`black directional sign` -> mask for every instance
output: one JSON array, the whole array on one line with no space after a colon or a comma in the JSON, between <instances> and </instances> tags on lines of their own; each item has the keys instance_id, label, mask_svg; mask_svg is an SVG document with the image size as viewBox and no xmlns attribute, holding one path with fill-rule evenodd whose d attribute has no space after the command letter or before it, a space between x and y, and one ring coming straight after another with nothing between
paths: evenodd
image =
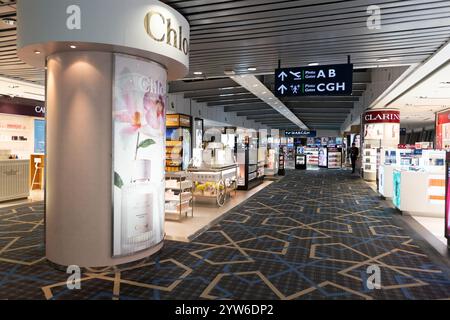
<instances>
[{"instance_id":1,"label":"black directional sign","mask_svg":"<svg viewBox=\"0 0 450 320\"><path fill-rule=\"evenodd\" d=\"M325 96L348 95L352 95L353 79L353 64L335 65L319 66L279 69L275 70L275 96L280 97L307 96Z\"/></svg>"}]
</instances>

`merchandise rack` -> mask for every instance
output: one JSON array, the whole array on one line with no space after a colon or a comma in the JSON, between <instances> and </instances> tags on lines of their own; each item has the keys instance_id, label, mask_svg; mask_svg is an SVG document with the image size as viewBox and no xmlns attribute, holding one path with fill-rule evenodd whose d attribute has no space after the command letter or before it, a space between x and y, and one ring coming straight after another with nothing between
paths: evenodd
<instances>
[{"instance_id":1,"label":"merchandise rack","mask_svg":"<svg viewBox=\"0 0 450 320\"><path fill-rule=\"evenodd\" d=\"M166 173L166 189L165 199L166 211L165 209L166 216L166 220L180 221L188 217L189 212L193 218L194 214L193 187L193 183L188 172L180 171L181 172ZM174 205L177 207L174 209L167 209L167 205Z\"/></svg>"},{"instance_id":2,"label":"merchandise rack","mask_svg":"<svg viewBox=\"0 0 450 320\"><path fill-rule=\"evenodd\" d=\"M215 198L218 206L221 207L225 205L227 199L233 190L236 194L237 186L237 168L239 167L235 164L229 166L201 168L189 168L190 175L192 179L195 189L193 194L194 198Z\"/></svg>"}]
</instances>

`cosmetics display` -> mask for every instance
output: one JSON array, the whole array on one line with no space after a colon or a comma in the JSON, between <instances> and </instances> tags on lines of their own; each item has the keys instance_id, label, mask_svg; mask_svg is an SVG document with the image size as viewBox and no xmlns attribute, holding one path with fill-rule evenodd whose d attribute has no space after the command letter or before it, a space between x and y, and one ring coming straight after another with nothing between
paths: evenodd
<instances>
[{"instance_id":1,"label":"cosmetics display","mask_svg":"<svg viewBox=\"0 0 450 320\"><path fill-rule=\"evenodd\" d=\"M367 181L377 181L379 176L378 169L381 162L381 155L377 152L382 148L396 148L400 140L400 113L398 110L390 109L372 109L367 111L363 115L363 123L362 127L363 131L362 152L361 156L363 177Z\"/></svg>"},{"instance_id":2,"label":"cosmetics display","mask_svg":"<svg viewBox=\"0 0 450 320\"><path fill-rule=\"evenodd\" d=\"M193 195L193 182L189 178L190 175L184 171L166 174L165 211L165 220L181 220L188 217L189 215L194 216Z\"/></svg>"},{"instance_id":3,"label":"cosmetics display","mask_svg":"<svg viewBox=\"0 0 450 320\"><path fill-rule=\"evenodd\" d=\"M328 151L327 147L320 147L318 151L318 166L321 168L327 168L328 166Z\"/></svg>"},{"instance_id":4,"label":"cosmetics display","mask_svg":"<svg viewBox=\"0 0 450 320\"><path fill-rule=\"evenodd\" d=\"M318 170L319 168L319 149L315 147L308 147L304 149L304 152L307 158L306 162L307 164L307 170Z\"/></svg>"},{"instance_id":5,"label":"cosmetics display","mask_svg":"<svg viewBox=\"0 0 450 320\"><path fill-rule=\"evenodd\" d=\"M285 167L285 155L284 150L281 146L280 149L278 160L279 165L278 174L278 175L283 176L286 174Z\"/></svg>"},{"instance_id":6,"label":"cosmetics display","mask_svg":"<svg viewBox=\"0 0 450 320\"><path fill-rule=\"evenodd\" d=\"M445 165L446 155L445 151L437 150L429 150L411 149L381 149L381 163L378 174L379 178L378 192L386 198L392 198L392 202L396 208L403 212L413 215L436 217L443 217L445 206Z\"/></svg>"},{"instance_id":7,"label":"cosmetics display","mask_svg":"<svg viewBox=\"0 0 450 320\"><path fill-rule=\"evenodd\" d=\"M258 159L259 141L258 137L255 135L239 134L236 138L236 151L237 161L239 165L238 186L238 190L249 190L263 183L264 177L264 173L265 159Z\"/></svg>"},{"instance_id":8,"label":"cosmetics display","mask_svg":"<svg viewBox=\"0 0 450 320\"><path fill-rule=\"evenodd\" d=\"M182 171L187 169L191 160L191 117L186 115L176 114L168 114L166 121L166 172L175 172Z\"/></svg>"},{"instance_id":9,"label":"cosmetics display","mask_svg":"<svg viewBox=\"0 0 450 320\"><path fill-rule=\"evenodd\" d=\"M363 178L368 181L374 181L376 180L377 170L377 159L378 153L377 148L373 148L371 144L365 144L364 147L362 154L362 162L363 174Z\"/></svg>"},{"instance_id":10,"label":"cosmetics display","mask_svg":"<svg viewBox=\"0 0 450 320\"><path fill-rule=\"evenodd\" d=\"M269 176L273 176L278 174L279 164L279 139L276 139L272 137L268 137L268 142L266 154L265 169L265 175Z\"/></svg>"},{"instance_id":11,"label":"cosmetics display","mask_svg":"<svg viewBox=\"0 0 450 320\"><path fill-rule=\"evenodd\" d=\"M338 169L342 168L342 149L340 148L332 147L328 147L328 168L331 169Z\"/></svg>"},{"instance_id":12,"label":"cosmetics display","mask_svg":"<svg viewBox=\"0 0 450 320\"><path fill-rule=\"evenodd\" d=\"M307 168L307 156L304 154L296 154L295 167L298 170L306 170Z\"/></svg>"}]
</instances>

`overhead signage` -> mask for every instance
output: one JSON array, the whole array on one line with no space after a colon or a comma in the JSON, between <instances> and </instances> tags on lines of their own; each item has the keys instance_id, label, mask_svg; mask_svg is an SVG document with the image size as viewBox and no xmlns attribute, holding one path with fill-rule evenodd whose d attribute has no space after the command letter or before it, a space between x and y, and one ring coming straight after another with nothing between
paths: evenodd
<instances>
[{"instance_id":1,"label":"overhead signage","mask_svg":"<svg viewBox=\"0 0 450 320\"><path fill-rule=\"evenodd\" d=\"M387 123L400 123L400 112L395 110L376 110L374 111L367 111L364 115L363 119L365 124Z\"/></svg>"},{"instance_id":2,"label":"overhead signage","mask_svg":"<svg viewBox=\"0 0 450 320\"><path fill-rule=\"evenodd\" d=\"M46 117L45 116L45 108L44 103L37 105L19 104L7 102L0 102L0 113L5 114L28 116L42 118Z\"/></svg>"},{"instance_id":3,"label":"overhead signage","mask_svg":"<svg viewBox=\"0 0 450 320\"><path fill-rule=\"evenodd\" d=\"M286 130L285 132L285 136L288 137L316 137L317 135L317 131L305 130Z\"/></svg>"},{"instance_id":4,"label":"overhead signage","mask_svg":"<svg viewBox=\"0 0 450 320\"><path fill-rule=\"evenodd\" d=\"M305 96L322 96L351 95L353 91L353 64L342 64L340 65L314 66L308 67L277 69L275 72L275 96L280 97Z\"/></svg>"}]
</instances>

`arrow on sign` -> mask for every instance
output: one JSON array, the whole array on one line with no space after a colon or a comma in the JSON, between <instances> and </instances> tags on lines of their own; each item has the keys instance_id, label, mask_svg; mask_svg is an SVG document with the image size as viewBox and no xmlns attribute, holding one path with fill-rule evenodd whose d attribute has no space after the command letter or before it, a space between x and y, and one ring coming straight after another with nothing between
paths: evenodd
<instances>
[{"instance_id":1,"label":"arrow on sign","mask_svg":"<svg viewBox=\"0 0 450 320\"><path fill-rule=\"evenodd\" d=\"M278 90L279 91L281 91L281 94L284 94L285 90L286 92L288 88L285 86L283 85L279 87Z\"/></svg>"},{"instance_id":2,"label":"arrow on sign","mask_svg":"<svg viewBox=\"0 0 450 320\"><path fill-rule=\"evenodd\" d=\"M288 76L284 71L280 74L279 74L278 78L281 78L282 81L286 80L284 79L288 77Z\"/></svg>"}]
</instances>

